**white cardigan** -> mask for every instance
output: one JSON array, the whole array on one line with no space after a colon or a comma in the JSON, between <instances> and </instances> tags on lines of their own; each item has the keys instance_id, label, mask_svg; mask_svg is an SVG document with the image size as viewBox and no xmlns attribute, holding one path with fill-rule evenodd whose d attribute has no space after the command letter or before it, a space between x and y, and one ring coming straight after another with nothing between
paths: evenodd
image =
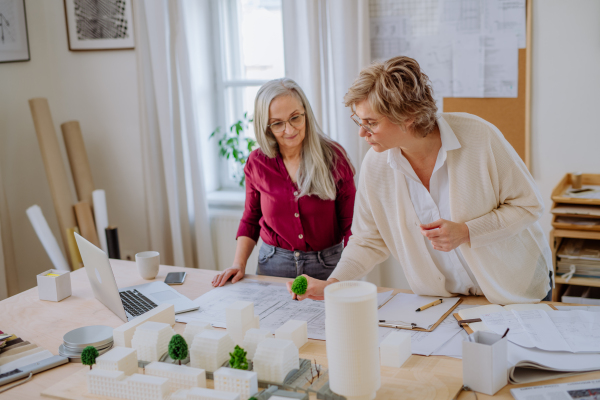
<instances>
[{"instance_id":1,"label":"white cardigan","mask_svg":"<svg viewBox=\"0 0 600 400\"><path fill-rule=\"evenodd\" d=\"M450 187L450 208L453 222L465 222L469 228L470 242L459 246L485 296L490 302L501 304L537 302L545 297L550 287L549 272L552 268L551 255L549 245L537 220L542 216L543 201L532 177L519 156L495 126L476 116L464 113L445 113L440 116L449 124L462 147L448 152L447 158ZM364 276L376 265L387 259L390 253L401 263L412 292L422 295L453 296L445 288L445 277L439 272L427 250L424 237L420 232L418 219L410 199L405 177L400 171L392 169L387 162L387 152L377 153L370 149L362 164L355 204L351 237L337 266L330 277L342 280L358 279Z\"/></svg>"}]
</instances>

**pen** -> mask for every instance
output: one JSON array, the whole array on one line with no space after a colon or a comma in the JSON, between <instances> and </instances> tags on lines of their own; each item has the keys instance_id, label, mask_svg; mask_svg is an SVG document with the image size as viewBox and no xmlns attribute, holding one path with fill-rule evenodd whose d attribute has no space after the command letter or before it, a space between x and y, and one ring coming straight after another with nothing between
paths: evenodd
<instances>
[{"instance_id":1,"label":"pen","mask_svg":"<svg viewBox=\"0 0 600 400\"><path fill-rule=\"evenodd\" d=\"M510 328L507 328L505 332L502 336L501 339L505 337L509 331Z\"/></svg>"},{"instance_id":2,"label":"pen","mask_svg":"<svg viewBox=\"0 0 600 400\"><path fill-rule=\"evenodd\" d=\"M443 300L441 299L434 301L421 307L417 309L416 308L416 312L419 312L436 305L441 304Z\"/></svg>"},{"instance_id":3,"label":"pen","mask_svg":"<svg viewBox=\"0 0 600 400\"><path fill-rule=\"evenodd\" d=\"M378 325L381 327L386 327L400 329L411 329L416 328L416 324L414 323L409 324L411 325L404 325L389 323L385 323L385 321L381 319Z\"/></svg>"}]
</instances>

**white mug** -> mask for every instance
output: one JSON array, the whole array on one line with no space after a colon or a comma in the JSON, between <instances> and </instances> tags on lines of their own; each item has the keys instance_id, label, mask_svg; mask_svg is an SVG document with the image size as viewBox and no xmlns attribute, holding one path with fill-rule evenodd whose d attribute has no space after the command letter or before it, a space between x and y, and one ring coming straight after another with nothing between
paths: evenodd
<instances>
[{"instance_id":1,"label":"white mug","mask_svg":"<svg viewBox=\"0 0 600 400\"><path fill-rule=\"evenodd\" d=\"M142 278L149 280L154 279L157 275L159 270L160 256L159 252L153 251L148 251L144 252L136 253L135 257L139 272Z\"/></svg>"}]
</instances>

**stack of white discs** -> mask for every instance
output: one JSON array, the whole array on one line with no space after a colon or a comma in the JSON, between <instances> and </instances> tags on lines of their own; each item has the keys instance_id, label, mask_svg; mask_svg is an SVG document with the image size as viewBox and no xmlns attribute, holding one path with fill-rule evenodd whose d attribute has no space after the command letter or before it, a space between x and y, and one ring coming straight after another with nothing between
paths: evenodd
<instances>
[{"instance_id":1,"label":"stack of white discs","mask_svg":"<svg viewBox=\"0 0 600 400\"><path fill-rule=\"evenodd\" d=\"M59 347L59 354L64 357L68 357L71 362L81 362L81 355L86 346L94 346L98 351L100 356L111 349L113 345L113 328L107 326L97 325L95 326L89 326L78 328L66 333L63 338L63 343Z\"/></svg>"},{"instance_id":2,"label":"stack of white discs","mask_svg":"<svg viewBox=\"0 0 600 400\"><path fill-rule=\"evenodd\" d=\"M326 332L327 354L329 370L330 388L334 393L344 396L349 400L370 400L374 398L377 390L381 387L378 341L377 302L377 287L371 283L359 281L346 281L328 285L325 290Z\"/></svg>"}]
</instances>

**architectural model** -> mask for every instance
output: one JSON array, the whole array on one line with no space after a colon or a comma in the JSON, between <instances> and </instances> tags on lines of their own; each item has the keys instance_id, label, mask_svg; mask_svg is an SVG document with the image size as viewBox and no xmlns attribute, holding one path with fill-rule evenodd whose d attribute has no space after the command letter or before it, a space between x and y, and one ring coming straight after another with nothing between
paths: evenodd
<instances>
[{"instance_id":1,"label":"architectural model","mask_svg":"<svg viewBox=\"0 0 600 400\"><path fill-rule=\"evenodd\" d=\"M214 372L223 365L223 363L229 359L229 353L233 352L235 345L232 338L227 332L219 330L204 330L195 336L190 351L190 366L196 368L201 368L209 372Z\"/></svg>"},{"instance_id":2,"label":"architectural model","mask_svg":"<svg viewBox=\"0 0 600 400\"><path fill-rule=\"evenodd\" d=\"M256 328L256 319L254 313L254 305L252 302L244 301L238 301L226 307L226 323L227 331L233 339L235 344L240 345L242 344L246 331L253 328Z\"/></svg>"},{"instance_id":3,"label":"architectural model","mask_svg":"<svg viewBox=\"0 0 600 400\"><path fill-rule=\"evenodd\" d=\"M299 368L299 352L293 341L289 340L275 339L265 339L258 344L256 352L253 359L253 369L257 374L259 380L277 383L283 383L288 373L293 370Z\"/></svg>"},{"instance_id":4,"label":"architectural model","mask_svg":"<svg viewBox=\"0 0 600 400\"><path fill-rule=\"evenodd\" d=\"M138 360L149 361L158 361L162 355L166 353L168 349L168 344L171 338L175 333L169 324L165 323L151 322L146 322L137 327L137 328L132 339L132 347L136 349L137 351Z\"/></svg>"},{"instance_id":5,"label":"architectural model","mask_svg":"<svg viewBox=\"0 0 600 400\"><path fill-rule=\"evenodd\" d=\"M214 386L216 390L238 393L240 396L240 400L246 400L258 392L258 387L257 372L222 367L214 372Z\"/></svg>"},{"instance_id":6,"label":"architectural model","mask_svg":"<svg viewBox=\"0 0 600 400\"><path fill-rule=\"evenodd\" d=\"M113 332L114 346L131 347L131 341L135 331L138 326L148 321L166 323L172 326L175 324L174 304L161 304L155 308L114 329Z\"/></svg>"},{"instance_id":7,"label":"architectural model","mask_svg":"<svg viewBox=\"0 0 600 400\"><path fill-rule=\"evenodd\" d=\"M210 323L198 321L192 321L187 323L183 334L182 335L189 347L192 345L194 336L199 333L205 329L214 329Z\"/></svg>"},{"instance_id":8,"label":"architectural model","mask_svg":"<svg viewBox=\"0 0 600 400\"><path fill-rule=\"evenodd\" d=\"M308 342L307 325L307 321L293 320L289 320L279 328L275 332L275 339L281 339L292 340L298 349Z\"/></svg>"},{"instance_id":9,"label":"architectural model","mask_svg":"<svg viewBox=\"0 0 600 400\"><path fill-rule=\"evenodd\" d=\"M243 342L242 348L247 352L247 359L252 360L255 354L257 346L260 342L268 338L273 338L273 336L269 330L265 329L260 329L254 328L248 330L245 335Z\"/></svg>"},{"instance_id":10,"label":"architectural model","mask_svg":"<svg viewBox=\"0 0 600 400\"><path fill-rule=\"evenodd\" d=\"M180 390L176 392L171 395L170 400L240 400L240 396L238 393L228 392L221 391L203 388L193 388L188 390Z\"/></svg>"},{"instance_id":11,"label":"architectural model","mask_svg":"<svg viewBox=\"0 0 600 400\"><path fill-rule=\"evenodd\" d=\"M110 351L96 358L96 365L95 369L110 371L123 371L126 376L132 375L138 372L138 363L137 352L135 349L117 346L112 348Z\"/></svg>"},{"instance_id":12,"label":"architectural model","mask_svg":"<svg viewBox=\"0 0 600 400\"><path fill-rule=\"evenodd\" d=\"M381 385L378 342L377 299L377 287L371 283L360 281L345 281L332 284L325 288L325 305L327 356L329 372L329 388L335 393L350 398L356 398L373 399Z\"/></svg>"},{"instance_id":13,"label":"architectural model","mask_svg":"<svg viewBox=\"0 0 600 400\"><path fill-rule=\"evenodd\" d=\"M170 395L168 379L152 376L136 374L126 378L123 371L110 371L98 369L94 369L88 372L87 377L88 390L90 394L94 394L104 396L109 396L131 400L168 400Z\"/></svg>"},{"instance_id":14,"label":"architectural model","mask_svg":"<svg viewBox=\"0 0 600 400\"><path fill-rule=\"evenodd\" d=\"M206 388L206 374L204 369L194 368L186 366L159 362L152 362L145 367L145 374L147 375L165 378L169 379L170 391L174 392L180 389L189 389L195 387Z\"/></svg>"},{"instance_id":15,"label":"architectural model","mask_svg":"<svg viewBox=\"0 0 600 400\"><path fill-rule=\"evenodd\" d=\"M412 354L411 347L411 335L407 332L395 331L388 335L380 344L380 358L382 366L400 368L404 363Z\"/></svg>"}]
</instances>

